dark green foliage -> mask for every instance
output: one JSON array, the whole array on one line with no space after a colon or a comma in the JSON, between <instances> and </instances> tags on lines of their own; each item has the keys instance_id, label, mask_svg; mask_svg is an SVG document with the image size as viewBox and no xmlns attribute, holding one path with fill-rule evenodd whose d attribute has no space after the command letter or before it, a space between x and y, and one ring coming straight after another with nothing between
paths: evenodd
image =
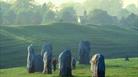
<instances>
[{"instance_id":1,"label":"dark green foliage","mask_svg":"<svg viewBox=\"0 0 138 77\"><path fill-rule=\"evenodd\" d=\"M76 12L73 7L65 7L67 8L63 8L60 13L60 17L58 18L60 18L60 22L67 23L77 23L77 19Z\"/></svg>"},{"instance_id":2,"label":"dark green foliage","mask_svg":"<svg viewBox=\"0 0 138 77\"><path fill-rule=\"evenodd\" d=\"M101 25L116 25L118 22L116 17L115 16L111 16L105 11L97 9L98 10L94 10L94 11L89 13L88 18L88 23L92 24Z\"/></svg>"},{"instance_id":3,"label":"dark green foliage","mask_svg":"<svg viewBox=\"0 0 138 77\"><path fill-rule=\"evenodd\" d=\"M34 2L34 0L17 0L12 4L1 1L0 2L0 9L1 7L0 16L0 23L4 25L21 25L30 24L28 25L35 24L48 24L60 22L61 23L79 23L84 24L107 25L118 25L121 18L124 17L125 20L126 18L129 14L133 13L137 15L137 12L138 8L134 5L132 4L125 8L121 8L123 7L121 2L119 1L121 0L106 0L108 1L101 0L103 1L99 0L95 1L96 0L87 0L85 3L88 4L83 6L79 4L76 4L78 5L68 3L62 5L62 8L57 8L56 5L52 4L51 2L42 4L43 5L36 5ZM79 18L81 22L77 22L79 21ZM84 7L88 7L86 8L84 9ZM84 11L84 14L82 14L83 12Z\"/></svg>"},{"instance_id":4,"label":"dark green foliage","mask_svg":"<svg viewBox=\"0 0 138 77\"><path fill-rule=\"evenodd\" d=\"M138 16L132 13L133 14L131 14L127 17L125 18L127 19L123 19L120 21L120 25L123 26L133 27L137 29L138 29Z\"/></svg>"}]
</instances>

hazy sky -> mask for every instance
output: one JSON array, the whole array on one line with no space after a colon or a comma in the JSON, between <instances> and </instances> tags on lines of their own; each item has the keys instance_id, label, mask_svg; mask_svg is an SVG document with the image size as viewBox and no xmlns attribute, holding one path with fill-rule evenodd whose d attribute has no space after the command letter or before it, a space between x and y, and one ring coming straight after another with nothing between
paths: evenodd
<instances>
[{"instance_id":1,"label":"hazy sky","mask_svg":"<svg viewBox=\"0 0 138 77\"><path fill-rule=\"evenodd\" d=\"M43 4L45 2L49 2L50 1L56 5L60 5L60 4L69 2L71 2L69 1L74 2L82 3L87 0L34 0L39 4ZM122 0L123 2L124 7L125 7L130 4L135 4L138 8L138 0ZM13 1L11 0L1 0L4 1Z\"/></svg>"},{"instance_id":2,"label":"hazy sky","mask_svg":"<svg viewBox=\"0 0 138 77\"><path fill-rule=\"evenodd\" d=\"M50 1L55 4L57 5L61 5L60 4L69 2L71 2L69 1L82 3L87 0L34 0L37 2L41 4L42 3ZM124 7L125 7L130 4L135 4L138 8L138 0L122 0L124 5Z\"/></svg>"}]
</instances>

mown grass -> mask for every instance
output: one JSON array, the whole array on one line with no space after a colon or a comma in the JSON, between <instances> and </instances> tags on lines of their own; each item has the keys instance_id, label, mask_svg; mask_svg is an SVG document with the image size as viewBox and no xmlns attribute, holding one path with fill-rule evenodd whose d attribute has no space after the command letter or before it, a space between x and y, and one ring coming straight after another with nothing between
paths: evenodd
<instances>
[{"instance_id":1,"label":"mown grass","mask_svg":"<svg viewBox=\"0 0 138 77\"><path fill-rule=\"evenodd\" d=\"M136 58L130 58L130 61L125 61L124 58L116 59L106 59L106 77L137 77L138 75L138 67L137 60L138 62L138 57ZM25 65L24 67L19 67L4 69L0 69L0 76L3 77L59 77L59 70L58 70L51 75L43 74L38 72L30 74L28 73L27 72ZM90 70L90 65L77 65L77 68L71 72L73 73L74 77L91 77L92 74Z\"/></svg>"},{"instance_id":2,"label":"mown grass","mask_svg":"<svg viewBox=\"0 0 138 77\"><path fill-rule=\"evenodd\" d=\"M40 53L42 45L45 42L51 42L53 46L53 55L57 57L58 57L59 53L63 51L64 48L71 48L72 52L72 54L76 56L79 42L82 40L89 40L91 43L91 49L92 47L91 53L92 51L91 55L95 54L93 53L101 53L107 58L124 57L128 56L131 57L138 56L138 34L136 30L134 29L128 29L122 28L118 26L110 25L105 25L101 26L95 25L81 25L62 23L54 23L56 24L46 25L41 25L21 26L17 26L13 27L5 26L0 26L0 68L6 68L18 66L24 66L26 62L27 52L27 46L32 42L35 47L35 49L37 53Z\"/></svg>"}]
</instances>

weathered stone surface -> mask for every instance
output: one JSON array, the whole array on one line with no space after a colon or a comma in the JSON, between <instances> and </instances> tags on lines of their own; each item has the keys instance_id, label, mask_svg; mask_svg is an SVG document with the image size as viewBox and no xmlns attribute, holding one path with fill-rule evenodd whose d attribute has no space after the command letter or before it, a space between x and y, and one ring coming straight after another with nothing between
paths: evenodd
<instances>
[{"instance_id":1,"label":"weathered stone surface","mask_svg":"<svg viewBox=\"0 0 138 77\"><path fill-rule=\"evenodd\" d=\"M28 50L27 63L27 70L30 74L31 73L35 72L35 68L34 63L35 59L34 61L35 55L34 50L32 46L32 44L28 46Z\"/></svg>"},{"instance_id":2,"label":"weathered stone surface","mask_svg":"<svg viewBox=\"0 0 138 77\"><path fill-rule=\"evenodd\" d=\"M52 74L52 45L50 43L46 43L43 47L41 53L42 57L43 55L43 60L44 64L43 73Z\"/></svg>"},{"instance_id":3,"label":"weathered stone surface","mask_svg":"<svg viewBox=\"0 0 138 77\"><path fill-rule=\"evenodd\" d=\"M27 63L27 69L29 73L40 72L42 72L43 68L43 61L41 55L39 55L35 54L34 49L32 45L32 44L28 46L28 50Z\"/></svg>"},{"instance_id":4,"label":"weathered stone surface","mask_svg":"<svg viewBox=\"0 0 138 77\"><path fill-rule=\"evenodd\" d=\"M90 61L91 65L92 77L105 77L105 65L104 56L100 54L95 54Z\"/></svg>"},{"instance_id":5,"label":"weathered stone surface","mask_svg":"<svg viewBox=\"0 0 138 77\"><path fill-rule=\"evenodd\" d=\"M59 62L60 76L63 77L72 77L72 73L71 62L71 50L70 49L66 49L66 50L62 52L59 56Z\"/></svg>"},{"instance_id":6,"label":"weathered stone surface","mask_svg":"<svg viewBox=\"0 0 138 77\"><path fill-rule=\"evenodd\" d=\"M79 58L79 63L82 64L89 64L90 58L90 53L91 47L89 42L87 41L81 41L79 45L78 53L79 55L78 54Z\"/></svg>"},{"instance_id":7,"label":"weathered stone surface","mask_svg":"<svg viewBox=\"0 0 138 77\"><path fill-rule=\"evenodd\" d=\"M42 48L41 52L42 58L45 52L49 52L52 53L53 48L51 43L45 43Z\"/></svg>"},{"instance_id":8,"label":"weathered stone surface","mask_svg":"<svg viewBox=\"0 0 138 77\"><path fill-rule=\"evenodd\" d=\"M40 55L35 55L35 60L34 64L35 68L35 72L42 72L43 70L43 65L44 65L42 56Z\"/></svg>"}]
</instances>

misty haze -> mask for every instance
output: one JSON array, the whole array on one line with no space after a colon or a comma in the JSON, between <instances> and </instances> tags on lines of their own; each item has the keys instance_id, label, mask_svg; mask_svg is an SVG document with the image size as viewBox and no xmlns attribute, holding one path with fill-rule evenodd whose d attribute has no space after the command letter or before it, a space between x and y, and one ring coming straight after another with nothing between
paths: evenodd
<instances>
[{"instance_id":1,"label":"misty haze","mask_svg":"<svg viewBox=\"0 0 138 77\"><path fill-rule=\"evenodd\" d=\"M138 0L0 0L0 77L137 77L138 75L138 14Z\"/></svg>"}]
</instances>

